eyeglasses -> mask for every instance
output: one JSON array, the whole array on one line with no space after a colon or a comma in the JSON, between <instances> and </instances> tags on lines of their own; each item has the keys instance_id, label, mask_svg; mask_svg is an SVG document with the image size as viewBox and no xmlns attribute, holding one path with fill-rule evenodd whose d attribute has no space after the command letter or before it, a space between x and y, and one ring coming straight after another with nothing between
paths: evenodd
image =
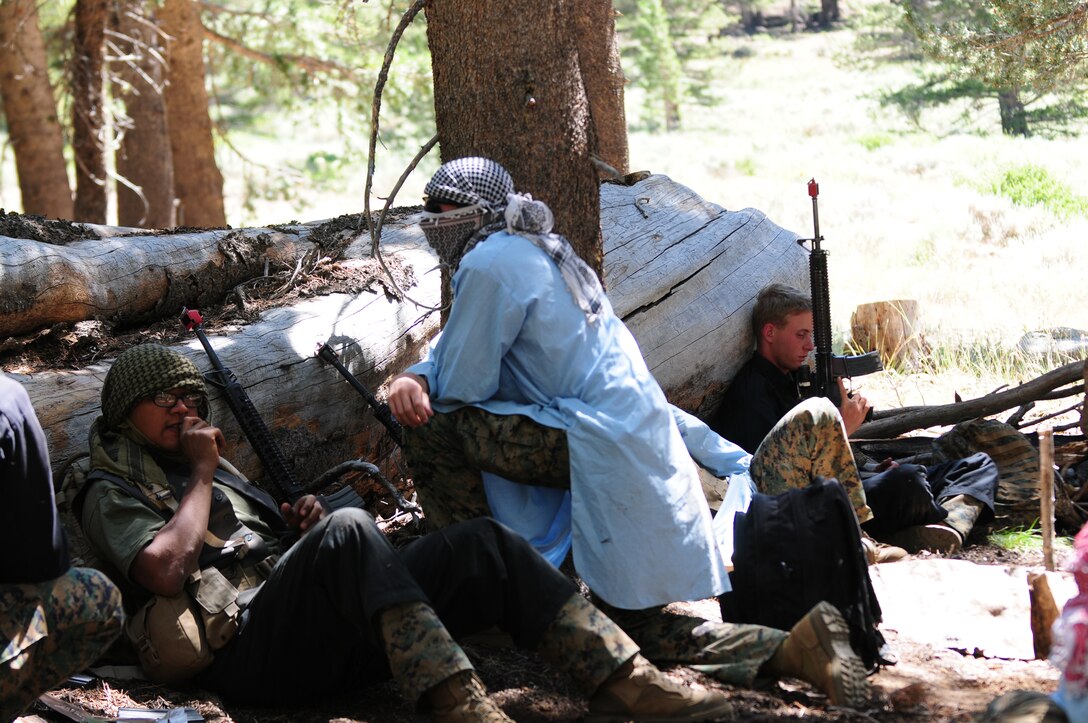
<instances>
[{"instance_id":1,"label":"eyeglasses","mask_svg":"<svg viewBox=\"0 0 1088 723\"><path fill-rule=\"evenodd\" d=\"M194 409L199 407L204 399L204 395L199 393L187 393L178 395L171 392L161 391L154 394L149 397L156 406L169 409L174 407L177 403L179 399L188 407Z\"/></svg>"}]
</instances>

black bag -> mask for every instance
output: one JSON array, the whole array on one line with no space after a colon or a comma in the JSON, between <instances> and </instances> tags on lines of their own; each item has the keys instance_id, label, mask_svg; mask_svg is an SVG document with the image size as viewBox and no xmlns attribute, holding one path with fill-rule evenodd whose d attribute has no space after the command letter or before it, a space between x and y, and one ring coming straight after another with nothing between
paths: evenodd
<instances>
[{"instance_id":1,"label":"black bag","mask_svg":"<svg viewBox=\"0 0 1088 723\"><path fill-rule=\"evenodd\" d=\"M734 522L733 571L730 575L733 590L718 597L724 621L756 624L788 630L820 601L828 601L840 610L850 627L851 644L869 671L873 671L884 661L879 652L885 641L877 628L881 618L881 610L870 578L853 508L843 487L834 479L817 478L808 488L791 490L776 496L755 494L746 513L737 513Z\"/></svg>"}]
</instances>

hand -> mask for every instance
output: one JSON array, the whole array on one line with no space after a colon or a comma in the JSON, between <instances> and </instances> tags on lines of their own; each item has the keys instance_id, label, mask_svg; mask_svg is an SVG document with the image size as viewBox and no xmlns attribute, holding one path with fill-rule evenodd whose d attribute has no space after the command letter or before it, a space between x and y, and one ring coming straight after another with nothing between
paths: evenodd
<instances>
[{"instance_id":1,"label":"hand","mask_svg":"<svg viewBox=\"0 0 1088 723\"><path fill-rule=\"evenodd\" d=\"M293 506L285 502L281 504L281 512L288 525L304 533L315 524L325 517L326 511L320 501L313 495L305 495L296 501Z\"/></svg>"},{"instance_id":2,"label":"hand","mask_svg":"<svg viewBox=\"0 0 1088 723\"><path fill-rule=\"evenodd\" d=\"M899 468L899 463L890 457L886 458L876 466L875 471L880 472L886 471L892 469Z\"/></svg>"},{"instance_id":3,"label":"hand","mask_svg":"<svg viewBox=\"0 0 1088 723\"><path fill-rule=\"evenodd\" d=\"M842 378L838 378L837 381L841 397L840 411L847 437L851 436L862 424L871 407L866 398L856 392L848 391Z\"/></svg>"},{"instance_id":4,"label":"hand","mask_svg":"<svg viewBox=\"0 0 1088 723\"><path fill-rule=\"evenodd\" d=\"M429 387L426 379L419 375L405 372L395 377L391 383L387 399L391 412L400 424L407 427L417 427L427 423L434 413L431 407L429 396Z\"/></svg>"},{"instance_id":5,"label":"hand","mask_svg":"<svg viewBox=\"0 0 1088 723\"><path fill-rule=\"evenodd\" d=\"M200 417L182 417L180 424L179 444L181 452L193 467L201 467L214 470L218 466L220 454L225 444L225 439L220 429L209 424Z\"/></svg>"}]
</instances>

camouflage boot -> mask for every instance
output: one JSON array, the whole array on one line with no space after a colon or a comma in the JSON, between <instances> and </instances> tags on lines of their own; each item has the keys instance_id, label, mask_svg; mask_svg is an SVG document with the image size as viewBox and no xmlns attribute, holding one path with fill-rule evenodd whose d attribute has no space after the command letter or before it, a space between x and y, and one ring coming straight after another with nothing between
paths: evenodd
<instances>
[{"instance_id":1,"label":"camouflage boot","mask_svg":"<svg viewBox=\"0 0 1088 723\"><path fill-rule=\"evenodd\" d=\"M460 673L472 673L472 666L465 653L453 639L432 608L421 602L407 602L393 605L379 612L379 629L392 675L406 700L416 703L425 697L430 702L430 692ZM478 720L474 718L451 718L448 720Z\"/></svg>"},{"instance_id":2,"label":"camouflage boot","mask_svg":"<svg viewBox=\"0 0 1088 723\"><path fill-rule=\"evenodd\" d=\"M602 612L579 594L574 594L565 602L541 637L535 650L542 658L571 675L583 693L590 695L616 671L639 652L639 647L625 632Z\"/></svg>"},{"instance_id":3,"label":"camouflage boot","mask_svg":"<svg viewBox=\"0 0 1088 723\"><path fill-rule=\"evenodd\" d=\"M969 535L984 506L980 501L965 495L958 495L940 502L941 507L948 511L948 517L940 523L910 527L896 532L889 540L901 546L912 552L923 550L944 553L951 553L960 549Z\"/></svg>"}]
</instances>

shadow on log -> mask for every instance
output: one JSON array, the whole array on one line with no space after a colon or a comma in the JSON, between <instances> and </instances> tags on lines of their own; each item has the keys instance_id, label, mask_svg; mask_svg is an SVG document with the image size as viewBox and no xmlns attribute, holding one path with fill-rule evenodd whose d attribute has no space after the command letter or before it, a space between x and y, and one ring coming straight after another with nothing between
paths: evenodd
<instances>
[{"instance_id":1,"label":"shadow on log","mask_svg":"<svg viewBox=\"0 0 1088 723\"><path fill-rule=\"evenodd\" d=\"M716 406L725 385L745 359L753 344L747 322L759 288L776 280L807 289L807 260L793 233L781 229L757 210L727 211L663 176L652 176L634 186L604 185L601 192L606 284L614 307L632 330L652 370L672 401L691 412L704 413ZM391 377L422 356L438 327L438 314L376 291L356 294L330 294L264 312L257 323L208 336L219 357L234 371L268 424L301 482L306 483L340 461L372 455L385 433L358 395L335 370L314 357L319 343L329 342L356 376L376 393ZM14 376L27 387L47 432L55 470L85 450L90 424L99 414L99 392L109 365L105 362L75 371L50 371ZM439 275L434 257L418 229L416 215L409 215L386 224L382 237L382 253L414 266L417 285L406 292L411 299L434 306L439 300ZM250 478L260 479L260 467L222 401L212 394L213 421L222 427L229 446L225 453ZM196 339L178 348L204 369L210 367ZM345 258L359 258L369 254L369 238L365 234L346 248ZM127 238L119 254L143 255L138 238Z\"/></svg>"}]
</instances>

